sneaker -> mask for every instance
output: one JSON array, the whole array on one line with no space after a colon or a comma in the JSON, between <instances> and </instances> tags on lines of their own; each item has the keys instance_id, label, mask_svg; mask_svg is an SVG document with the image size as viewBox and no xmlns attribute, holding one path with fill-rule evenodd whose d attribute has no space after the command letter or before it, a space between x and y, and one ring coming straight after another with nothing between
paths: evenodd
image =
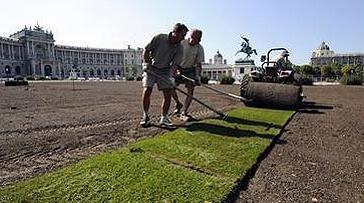
<instances>
[{"instance_id":1,"label":"sneaker","mask_svg":"<svg viewBox=\"0 0 364 203\"><path fill-rule=\"evenodd\" d=\"M177 115L181 114L181 112L183 105L181 103L177 103L176 107L173 113L173 115Z\"/></svg>"},{"instance_id":2,"label":"sneaker","mask_svg":"<svg viewBox=\"0 0 364 203\"><path fill-rule=\"evenodd\" d=\"M182 113L180 117L181 120L186 122L190 121L195 120L191 115L184 113Z\"/></svg>"},{"instance_id":3,"label":"sneaker","mask_svg":"<svg viewBox=\"0 0 364 203\"><path fill-rule=\"evenodd\" d=\"M160 120L160 125L164 127L169 127L174 126L174 124L170 122L167 116L162 116Z\"/></svg>"},{"instance_id":4,"label":"sneaker","mask_svg":"<svg viewBox=\"0 0 364 203\"><path fill-rule=\"evenodd\" d=\"M146 116L143 116L142 120L140 121L140 125L143 127L148 127L150 123L149 122L150 119L148 115L144 115Z\"/></svg>"}]
</instances>

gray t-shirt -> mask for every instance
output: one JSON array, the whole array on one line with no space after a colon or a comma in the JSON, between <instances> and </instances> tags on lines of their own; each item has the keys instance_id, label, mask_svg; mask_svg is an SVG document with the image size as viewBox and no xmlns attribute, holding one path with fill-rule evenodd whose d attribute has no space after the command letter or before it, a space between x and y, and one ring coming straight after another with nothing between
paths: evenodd
<instances>
[{"instance_id":1,"label":"gray t-shirt","mask_svg":"<svg viewBox=\"0 0 364 203\"><path fill-rule=\"evenodd\" d=\"M181 43L183 50L182 60L180 66L183 68L189 68L196 67L197 64L200 63L204 62L204 51L203 47L199 44L197 44L193 46L188 43L188 40L183 40Z\"/></svg>"},{"instance_id":2,"label":"gray t-shirt","mask_svg":"<svg viewBox=\"0 0 364 203\"><path fill-rule=\"evenodd\" d=\"M145 48L146 51L150 51L150 56L152 57L152 61L151 65L157 68L164 69L169 68L173 65L177 65L180 64L182 56L182 48L180 44L171 44L169 40L168 39L169 35L167 34L159 34L154 37L153 38L152 40Z\"/></svg>"}]
</instances>

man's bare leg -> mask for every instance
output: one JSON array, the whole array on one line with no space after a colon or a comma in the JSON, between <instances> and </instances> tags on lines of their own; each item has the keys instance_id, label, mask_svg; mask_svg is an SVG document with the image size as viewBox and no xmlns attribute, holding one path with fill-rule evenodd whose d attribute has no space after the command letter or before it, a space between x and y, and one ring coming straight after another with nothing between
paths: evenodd
<instances>
[{"instance_id":1,"label":"man's bare leg","mask_svg":"<svg viewBox=\"0 0 364 203\"><path fill-rule=\"evenodd\" d=\"M150 97L153 89L150 87L144 87L142 94L143 110L143 117L140 123L141 126L142 124L142 127L147 127L149 120L149 118L148 113L150 105Z\"/></svg>"},{"instance_id":2,"label":"man's bare leg","mask_svg":"<svg viewBox=\"0 0 364 203\"><path fill-rule=\"evenodd\" d=\"M168 113L170 105L171 100L171 96L173 89L167 89L163 90L163 95L164 97L161 108L161 117L160 124L162 125L166 125L168 126L173 125L169 122L168 117Z\"/></svg>"},{"instance_id":3,"label":"man's bare leg","mask_svg":"<svg viewBox=\"0 0 364 203\"><path fill-rule=\"evenodd\" d=\"M163 96L164 96L161 108L162 112L161 111L162 116L167 116L170 105L171 99L171 95L172 89L166 89L161 92L163 92Z\"/></svg>"},{"instance_id":4,"label":"man's bare leg","mask_svg":"<svg viewBox=\"0 0 364 203\"><path fill-rule=\"evenodd\" d=\"M176 107L173 113L174 114L180 114L180 112L183 106L181 102L180 102L175 88L174 87L171 91L171 95L176 104Z\"/></svg>"},{"instance_id":5,"label":"man's bare leg","mask_svg":"<svg viewBox=\"0 0 364 203\"><path fill-rule=\"evenodd\" d=\"M143 108L143 113L147 114L149 110L150 104L150 97L153 89L149 87L144 87L142 94Z\"/></svg>"},{"instance_id":6,"label":"man's bare leg","mask_svg":"<svg viewBox=\"0 0 364 203\"><path fill-rule=\"evenodd\" d=\"M190 85L192 86L187 86L187 90L188 96L186 96L186 99L184 105L183 114L185 114L186 116L187 113L192 100L192 98L194 91L194 86Z\"/></svg>"}]
</instances>

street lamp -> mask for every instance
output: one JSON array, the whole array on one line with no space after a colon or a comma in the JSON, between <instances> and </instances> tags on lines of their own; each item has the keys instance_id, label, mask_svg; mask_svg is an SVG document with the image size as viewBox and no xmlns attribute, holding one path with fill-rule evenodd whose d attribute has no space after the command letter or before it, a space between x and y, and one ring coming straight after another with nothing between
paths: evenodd
<instances>
[{"instance_id":1,"label":"street lamp","mask_svg":"<svg viewBox=\"0 0 364 203\"><path fill-rule=\"evenodd\" d=\"M73 82L72 81L73 86L73 90L75 90L75 87L74 82L77 77L75 70L76 69L78 64L76 63L75 62L72 66L71 73L71 78Z\"/></svg>"},{"instance_id":2,"label":"street lamp","mask_svg":"<svg viewBox=\"0 0 364 203\"><path fill-rule=\"evenodd\" d=\"M10 73L10 69L7 65L7 67L5 67L5 71L7 76L7 80L9 81Z\"/></svg>"}]
</instances>

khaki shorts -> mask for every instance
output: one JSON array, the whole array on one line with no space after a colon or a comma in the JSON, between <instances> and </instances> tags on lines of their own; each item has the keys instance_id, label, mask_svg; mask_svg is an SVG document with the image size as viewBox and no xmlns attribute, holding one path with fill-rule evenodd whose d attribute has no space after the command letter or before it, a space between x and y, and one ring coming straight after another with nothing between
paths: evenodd
<instances>
[{"instance_id":1,"label":"khaki shorts","mask_svg":"<svg viewBox=\"0 0 364 203\"><path fill-rule=\"evenodd\" d=\"M171 71L169 68L161 69L150 67L149 67L148 71L143 73L143 77L142 82L143 87L148 87L153 88L154 84L157 83L158 90L171 89L174 87L174 80L171 76Z\"/></svg>"}]
</instances>

